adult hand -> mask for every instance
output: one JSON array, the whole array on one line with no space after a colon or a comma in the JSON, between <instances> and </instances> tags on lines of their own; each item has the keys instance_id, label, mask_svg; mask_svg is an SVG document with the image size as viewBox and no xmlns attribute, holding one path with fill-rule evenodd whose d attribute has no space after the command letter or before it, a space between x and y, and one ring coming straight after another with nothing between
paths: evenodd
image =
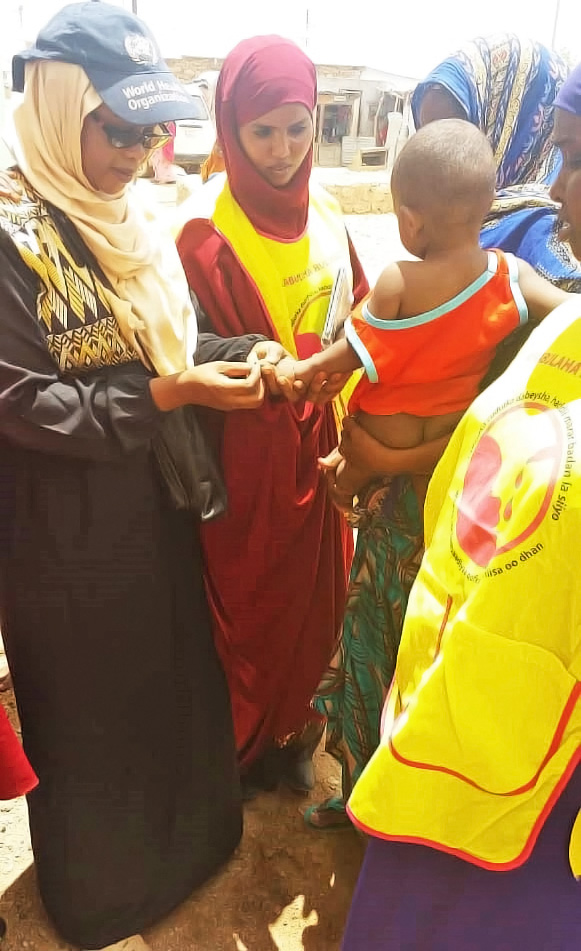
<instances>
[{"instance_id":1,"label":"adult hand","mask_svg":"<svg viewBox=\"0 0 581 951\"><path fill-rule=\"evenodd\" d=\"M224 411L259 408L264 398L264 388L259 364L251 365L243 363L214 362L200 365L172 376L155 378L150 385L153 398L159 409L165 412L187 404L205 406Z\"/></svg>"},{"instance_id":2,"label":"adult hand","mask_svg":"<svg viewBox=\"0 0 581 951\"><path fill-rule=\"evenodd\" d=\"M295 360L278 341L261 341L254 345L247 358L248 363L252 365L259 364L261 369L263 379L271 396L276 397L283 397L292 402L296 401L299 397L299 393L295 392L292 381L285 377L279 377L275 369L282 360Z\"/></svg>"},{"instance_id":3,"label":"adult hand","mask_svg":"<svg viewBox=\"0 0 581 951\"><path fill-rule=\"evenodd\" d=\"M254 345L247 358L247 362L252 365L256 363L266 363L275 366L282 358L291 356L279 342L270 340L268 341L260 341Z\"/></svg>"},{"instance_id":4,"label":"adult hand","mask_svg":"<svg viewBox=\"0 0 581 951\"><path fill-rule=\"evenodd\" d=\"M0 170L0 198L4 198L14 202L20 201L23 193L22 187L18 181L16 172L12 170Z\"/></svg>"}]
</instances>

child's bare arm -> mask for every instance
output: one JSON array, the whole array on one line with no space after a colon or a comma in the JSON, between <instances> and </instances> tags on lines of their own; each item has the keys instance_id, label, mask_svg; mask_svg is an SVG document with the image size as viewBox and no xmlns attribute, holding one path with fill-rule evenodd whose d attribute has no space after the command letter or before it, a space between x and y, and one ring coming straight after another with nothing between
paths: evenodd
<instances>
[{"instance_id":1,"label":"child's bare arm","mask_svg":"<svg viewBox=\"0 0 581 951\"><path fill-rule=\"evenodd\" d=\"M529 312L529 320L535 324L539 322L563 302L569 299L572 295L558 288L539 275L528 262L518 258L519 278L519 285Z\"/></svg>"},{"instance_id":2,"label":"child's bare arm","mask_svg":"<svg viewBox=\"0 0 581 951\"><path fill-rule=\"evenodd\" d=\"M295 393L305 393L317 375L321 374L327 379L334 374L350 373L362 367L362 361L346 336L342 336L329 347L306 360L295 360L284 358L278 362L274 370L278 383L282 385L291 384ZM401 295L403 288L403 278L398 264L391 264L383 271L371 296L369 304L372 315L383 320L398 317ZM324 402L324 398L317 401Z\"/></svg>"},{"instance_id":3,"label":"child's bare arm","mask_svg":"<svg viewBox=\"0 0 581 951\"><path fill-rule=\"evenodd\" d=\"M349 373L361 367L360 359L345 337L334 343L327 349L305 360L294 360L288 357L283 359L273 368L278 382L283 384L287 381L291 383L296 393L302 393L306 392L316 376L321 373L327 379L336 373Z\"/></svg>"},{"instance_id":4,"label":"child's bare arm","mask_svg":"<svg viewBox=\"0 0 581 951\"><path fill-rule=\"evenodd\" d=\"M322 372L327 374L351 372L361 367L361 360L346 338L342 337L325 350L315 354L307 360L297 362L296 375L298 379L305 380L306 375L312 377L315 373Z\"/></svg>"}]
</instances>

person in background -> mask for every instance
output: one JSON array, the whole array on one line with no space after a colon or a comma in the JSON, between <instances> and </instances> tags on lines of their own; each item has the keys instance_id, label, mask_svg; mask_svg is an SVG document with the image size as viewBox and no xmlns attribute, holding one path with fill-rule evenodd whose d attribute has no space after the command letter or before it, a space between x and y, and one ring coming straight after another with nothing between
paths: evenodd
<instances>
[{"instance_id":1,"label":"person in background","mask_svg":"<svg viewBox=\"0 0 581 951\"><path fill-rule=\"evenodd\" d=\"M202 574L198 519L217 513L224 500L189 403L225 410L259 407L264 396L259 371L244 361L259 337L226 340L198 333L196 314L172 237L131 186L144 160L171 137L164 122L190 116L195 106L167 68L146 25L116 5L89 2L66 5L41 31L34 46L13 59L14 87L25 94L14 115L20 196L0 203L0 620L21 721L24 749L40 782L27 798L39 891L54 925L67 940L83 948L144 949L140 932L160 919L214 873L236 848L242 829L241 799L227 686L212 639Z\"/></svg>"},{"instance_id":2,"label":"person in background","mask_svg":"<svg viewBox=\"0 0 581 951\"><path fill-rule=\"evenodd\" d=\"M174 184L176 181L176 176L179 170L174 164L174 143L176 131L176 127L175 122L170 122L166 124L170 137L166 144L152 152L150 159L150 163L154 173L154 181L158 184Z\"/></svg>"},{"instance_id":3,"label":"person in background","mask_svg":"<svg viewBox=\"0 0 581 951\"><path fill-rule=\"evenodd\" d=\"M352 532L331 504L317 470L317 459L335 447L338 435L332 407L269 398L258 414L232 414L217 429L229 498L227 516L203 529L207 589L212 610L216 643L229 679L238 751L248 790L283 780L297 792L307 792L315 785L311 757L324 728L323 718L311 708L311 699L338 640L345 602L346 577L352 554ZM216 177L179 210L183 224L177 245L190 283L215 331L225 336L246 332L260 333L280 341L280 355L308 356L319 350L333 284L340 267L344 270L357 303L369 289L335 200L310 182L313 151L313 112L316 102L316 67L296 45L275 35L244 40L227 56L218 81L215 106L218 137L227 173Z\"/></svg>"},{"instance_id":4,"label":"person in background","mask_svg":"<svg viewBox=\"0 0 581 951\"><path fill-rule=\"evenodd\" d=\"M388 951L399 946L414 951L524 947L529 951L577 951L581 943L580 891L581 865L581 690L577 540L581 526L581 465L577 448L581 434L581 299L576 295L546 318L502 377L476 400L457 430L430 484L426 508L426 554L409 603L394 680L385 706L382 742L356 787L348 805L355 824L371 837L345 932L342 951ZM561 236L581 259L581 70L578 66L558 93L554 137L564 161L550 193L560 206Z\"/></svg>"},{"instance_id":5,"label":"person in background","mask_svg":"<svg viewBox=\"0 0 581 951\"><path fill-rule=\"evenodd\" d=\"M497 196L481 234L482 246L512 252L532 265L539 274L567 291L581 292L581 268L578 262L558 240L558 210L548 191L559 173L559 156L551 141L554 118L553 102L567 75L567 68L561 58L541 44L509 34L500 34L493 37L476 39L438 65L415 89L412 100L412 110L416 129L435 119L452 117L464 119L476 125L489 138L497 166Z\"/></svg>"},{"instance_id":6,"label":"person in background","mask_svg":"<svg viewBox=\"0 0 581 951\"><path fill-rule=\"evenodd\" d=\"M200 172L202 183L206 183L209 179L215 175L225 171L224 157L219 142L215 141L209 156L202 164L200 168Z\"/></svg>"}]
</instances>

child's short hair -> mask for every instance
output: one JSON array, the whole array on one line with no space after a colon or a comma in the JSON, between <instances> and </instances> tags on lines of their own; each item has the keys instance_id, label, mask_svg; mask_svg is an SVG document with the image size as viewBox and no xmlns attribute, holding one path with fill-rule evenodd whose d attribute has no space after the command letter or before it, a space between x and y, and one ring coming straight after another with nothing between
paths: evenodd
<instances>
[{"instance_id":1,"label":"child's short hair","mask_svg":"<svg viewBox=\"0 0 581 951\"><path fill-rule=\"evenodd\" d=\"M395 162L392 174L392 189L398 203L427 214L436 213L447 223L467 224L485 218L495 194L496 170L492 149L487 139L478 128L465 120L451 118L432 122L422 128L409 139Z\"/></svg>"}]
</instances>

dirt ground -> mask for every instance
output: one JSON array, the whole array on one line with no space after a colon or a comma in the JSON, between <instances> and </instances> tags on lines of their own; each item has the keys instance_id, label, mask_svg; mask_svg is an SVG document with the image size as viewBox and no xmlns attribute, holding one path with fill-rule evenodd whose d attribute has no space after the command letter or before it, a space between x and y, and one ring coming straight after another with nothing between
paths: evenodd
<instances>
[{"instance_id":1,"label":"dirt ground","mask_svg":"<svg viewBox=\"0 0 581 951\"><path fill-rule=\"evenodd\" d=\"M284 791L263 794L245 808L245 833L241 844L228 867L146 936L153 951L337 951L364 848L363 840L352 828L320 832L308 829L300 816L308 804L334 794L340 786L339 767L328 755L319 751L316 755L317 787L309 799L301 799ZM0 951L70 951L71 946L60 940L49 924L37 895L25 802L20 800L0 803L0 915L7 921L7 933L0 941ZM398 241L393 215L346 216L350 233L370 279L374 281L384 263L396 252ZM1 698L17 724L13 695L5 692Z\"/></svg>"},{"instance_id":2,"label":"dirt ground","mask_svg":"<svg viewBox=\"0 0 581 951\"><path fill-rule=\"evenodd\" d=\"M302 799L284 791L263 794L245 807L245 829L242 843L226 869L145 936L153 951L337 951L364 847L362 839L351 829L317 832L306 827L300 815L308 803L333 794L339 786L338 766L328 755L318 751L316 759L318 785L310 799ZM69 951L74 947L60 940L49 924L37 894L28 830L26 807L23 799L0 803L0 914L7 923L7 933L0 943L1 951ZM1 698L17 727L13 694L3 693Z\"/></svg>"}]
</instances>

